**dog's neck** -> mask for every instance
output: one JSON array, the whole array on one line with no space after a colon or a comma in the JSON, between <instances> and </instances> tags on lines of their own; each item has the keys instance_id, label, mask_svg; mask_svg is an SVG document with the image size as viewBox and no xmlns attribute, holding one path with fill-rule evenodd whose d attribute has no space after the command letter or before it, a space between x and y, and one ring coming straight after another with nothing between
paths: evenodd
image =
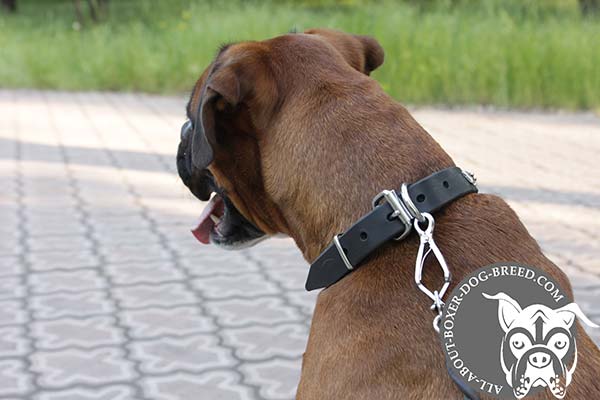
<instances>
[{"instance_id":1,"label":"dog's neck","mask_svg":"<svg viewBox=\"0 0 600 400\"><path fill-rule=\"evenodd\" d=\"M319 109L320 115L328 118L320 118L318 123L304 127L300 134L304 136L301 143L319 143L319 148L306 148L304 153L308 159L304 164L302 174L295 174L293 179L295 187L308 189L287 199L286 218L290 223L290 233L308 261L312 262L332 240L333 236L343 232L371 208L371 199L383 189L398 189L403 182L413 182L434 172L454 165L452 160L432 137L416 122L404 107L394 101L381 91L368 87L362 93L355 89L347 101L335 101L335 107ZM303 180L307 175L311 181Z\"/></svg>"}]
</instances>

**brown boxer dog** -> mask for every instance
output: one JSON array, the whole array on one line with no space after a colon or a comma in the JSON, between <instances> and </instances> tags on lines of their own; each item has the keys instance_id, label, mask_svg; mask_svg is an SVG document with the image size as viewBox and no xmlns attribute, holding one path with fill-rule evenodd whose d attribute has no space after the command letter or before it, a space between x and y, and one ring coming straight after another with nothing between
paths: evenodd
<instances>
[{"instance_id":1,"label":"brown boxer dog","mask_svg":"<svg viewBox=\"0 0 600 400\"><path fill-rule=\"evenodd\" d=\"M454 164L450 157L399 103L386 94L369 73L383 63L384 52L373 38L317 28L299 34L289 34L263 41L238 43L222 47L196 84L186 110L190 122L183 126L177 161L180 178L200 200L209 201L193 234L202 242L229 248L248 246L274 234L292 236L308 262L312 262L331 241L371 208L371 199L383 189L397 188L401 182L412 182ZM299 400L348 399L463 399L461 394L448 376L439 340L431 326L430 301L415 289L413 275L418 239L414 234L400 242L392 242L380 248L357 270L319 294L297 394ZM572 296L571 286L565 274L544 256L513 210L500 197L484 194L472 194L457 200L436 215L436 239L452 269L455 284L474 269L502 260L513 260L540 268L551 275ZM600 399L600 352L578 324L579 363L566 399ZM423 278L429 288L443 280L435 269ZM550 391L532 398L553 398Z\"/></svg>"}]
</instances>

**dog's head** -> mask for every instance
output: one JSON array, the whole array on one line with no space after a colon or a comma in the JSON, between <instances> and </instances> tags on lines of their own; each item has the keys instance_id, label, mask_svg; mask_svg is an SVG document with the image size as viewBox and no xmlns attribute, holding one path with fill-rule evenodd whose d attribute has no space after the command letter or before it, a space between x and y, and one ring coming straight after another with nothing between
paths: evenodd
<instances>
[{"instance_id":1,"label":"dog's head","mask_svg":"<svg viewBox=\"0 0 600 400\"><path fill-rule=\"evenodd\" d=\"M498 317L499 323L505 333L501 345L501 364L508 383L513 389L514 395L519 399L523 398L534 388L548 388L556 398L563 398L576 366L577 358L577 352L573 326L576 316L589 325L595 326L582 312L576 303L571 303L561 308L553 309L541 304L534 304L522 309L519 303L503 292L493 295L482 294L489 299L498 300Z\"/></svg>"},{"instance_id":2,"label":"dog's head","mask_svg":"<svg viewBox=\"0 0 600 400\"><path fill-rule=\"evenodd\" d=\"M213 243L228 248L237 248L251 245L268 236L280 233L290 235L295 228L286 212L286 202L301 201L303 191L316 189L304 185L301 174L303 166L311 158L310 147L318 153L318 138L303 140L298 137L309 129L310 115L316 108L327 112L332 97L343 95L344 85L354 85L383 62L383 50L375 40L369 37L322 29L313 29L301 34L290 34L259 42L244 42L223 46L211 64L196 83L187 107L188 120L182 127L177 159L178 172L184 183L197 198L204 201L211 199L201 216L194 234L203 243ZM313 165L315 171L325 166ZM319 134L318 127L314 127L315 134Z\"/></svg>"}]
</instances>

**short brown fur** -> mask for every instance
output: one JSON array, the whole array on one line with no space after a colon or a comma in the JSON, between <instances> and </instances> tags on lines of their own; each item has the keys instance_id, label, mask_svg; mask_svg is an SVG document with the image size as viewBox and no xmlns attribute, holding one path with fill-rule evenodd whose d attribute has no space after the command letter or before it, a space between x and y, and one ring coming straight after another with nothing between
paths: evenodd
<instances>
[{"instance_id":1,"label":"short brown fur","mask_svg":"<svg viewBox=\"0 0 600 400\"><path fill-rule=\"evenodd\" d=\"M375 39L315 28L304 34L290 34L263 41L237 43L226 48L197 82L189 109L197 110L205 85L222 96L216 110L219 127L215 145L215 159L209 168L241 213L268 234L283 233L293 238L309 263L329 244L333 235L343 231L370 208L370 199L382 189L398 187L399 183L413 181L455 164L449 156L400 104L390 98L368 74L383 62L383 51ZM358 270L319 294L297 394L298 400L349 399L462 399L446 372L442 352L431 326L430 302L414 288L412 273L418 241L415 236L383 246ZM572 296L572 288L565 274L545 256L511 208L499 197L478 193L461 198L436 215L436 240L452 269L455 284L478 267L501 261L512 261L535 266L550 274ZM578 324L579 363L566 399L600 399L600 351ZM433 286L441 281L438 273L426 273L424 282ZM532 398L554 398L549 392Z\"/></svg>"}]
</instances>

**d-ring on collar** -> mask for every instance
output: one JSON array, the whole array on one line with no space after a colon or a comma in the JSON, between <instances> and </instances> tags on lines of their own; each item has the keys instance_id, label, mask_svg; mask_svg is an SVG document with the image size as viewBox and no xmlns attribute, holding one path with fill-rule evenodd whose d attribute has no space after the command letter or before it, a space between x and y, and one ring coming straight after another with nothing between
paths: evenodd
<instances>
[{"instance_id":1,"label":"d-ring on collar","mask_svg":"<svg viewBox=\"0 0 600 400\"><path fill-rule=\"evenodd\" d=\"M336 236L331 244L317 258L311 265L305 287L308 291L330 286L360 266L361 262L371 253L386 242L392 239L401 240L411 232L413 219L422 220L422 213L433 213L453 201L469 193L474 193L478 191L473 175L457 167L451 167L437 172L410 185L402 184L399 197L394 190L384 191L374 198L372 211L365 215L344 233Z\"/></svg>"}]
</instances>

